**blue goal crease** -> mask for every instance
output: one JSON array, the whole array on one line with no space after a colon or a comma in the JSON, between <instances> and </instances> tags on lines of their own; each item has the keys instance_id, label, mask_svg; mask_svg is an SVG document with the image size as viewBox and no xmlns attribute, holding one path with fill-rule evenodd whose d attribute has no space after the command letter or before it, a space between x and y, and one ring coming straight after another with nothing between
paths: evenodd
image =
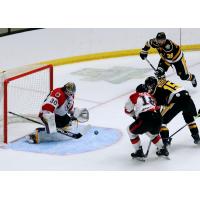
<instances>
[{"instance_id":1,"label":"blue goal crease","mask_svg":"<svg viewBox=\"0 0 200 200\"><path fill-rule=\"evenodd\" d=\"M92 127L84 136L79 139L64 140L48 142L44 142L39 144L30 144L26 141L25 137L21 138L20 139L8 144L6 148L18 151L41 153L59 155L66 155L77 154L96 150L101 149L114 144L119 141L122 135L122 134L119 130L110 128L98 127ZM95 130L96 131L100 132L98 134L94 134Z\"/></svg>"}]
</instances>

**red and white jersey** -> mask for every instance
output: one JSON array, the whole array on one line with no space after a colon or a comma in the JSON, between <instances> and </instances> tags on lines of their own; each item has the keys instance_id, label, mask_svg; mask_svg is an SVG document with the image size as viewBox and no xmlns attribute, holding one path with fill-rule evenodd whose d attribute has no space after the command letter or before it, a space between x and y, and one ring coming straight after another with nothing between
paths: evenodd
<instances>
[{"instance_id":1,"label":"red and white jersey","mask_svg":"<svg viewBox=\"0 0 200 200\"><path fill-rule=\"evenodd\" d=\"M150 94L145 92L141 93L135 92L129 98L125 105L125 113L131 116L132 117L138 117L140 113L150 111L154 111L158 110L158 107L156 106L156 102L154 98Z\"/></svg>"},{"instance_id":2,"label":"red and white jersey","mask_svg":"<svg viewBox=\"0 0 200 200\"><path fill-rule=\"evenodd\" d=\"M54 113L60 116L65 116L63 115L69 114L73 111L74 101L74 95L72 96L67 96L62 89L63 88L57 88L53 90L52 90L50 94L48 95L43 104L41 109L40 114L44 113L45 111Z\"/></svg>"}]
</instances>

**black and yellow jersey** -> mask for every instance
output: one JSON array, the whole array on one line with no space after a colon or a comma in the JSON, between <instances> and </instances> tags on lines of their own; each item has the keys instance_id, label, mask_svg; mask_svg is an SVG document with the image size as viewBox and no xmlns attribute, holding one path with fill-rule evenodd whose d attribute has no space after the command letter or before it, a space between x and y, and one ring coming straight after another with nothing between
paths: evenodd
<instances>
[{"instance_id":1,"label":"black and yellow jersey","mask_svg":"<svg viewBox=\"0 0 200 200\"><path fill-rule=\"evenodd\" d=\"M159 82L158 83L154 91L151 93L156 100L158 106L161 105L169 105L171 102L174 95L181 91L184 91L184 88L177 84L171 82L165 79L161 79L157 81Z\"/></svg>"},{"instance_id":2,"label":"black and yellow jersey","mask_svg":"<svg viewBox=\"0 0 200 200\"><path fill-rule=\"evenodd\" d=\"M151 47L157 49L158 52L162 59L170 64L178 61L182 58L183 54L181 50L180 46L171 41L172 40L166 39L166 40L165 44L163 46L159 46L155 38L153 38L146 42L146 43L143 49L141 50L148 51Z\"/></svg>"}]
</instances>

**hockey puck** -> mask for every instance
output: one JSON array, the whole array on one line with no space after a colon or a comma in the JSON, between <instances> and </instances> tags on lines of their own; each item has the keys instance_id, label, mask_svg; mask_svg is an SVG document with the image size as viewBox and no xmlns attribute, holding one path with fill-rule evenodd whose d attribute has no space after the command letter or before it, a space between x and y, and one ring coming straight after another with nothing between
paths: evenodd
<instances>
[{"instance_id":1,"label":"hockey puck","mask_svg":"<svg viewBox=\"0 0 200 200\"><path fill-rule=\"evenodd\" d=\"M98 135L99 133L98 129L97 131L96 129L94 132L95 135Z\"/></svg>"}]
</instances>

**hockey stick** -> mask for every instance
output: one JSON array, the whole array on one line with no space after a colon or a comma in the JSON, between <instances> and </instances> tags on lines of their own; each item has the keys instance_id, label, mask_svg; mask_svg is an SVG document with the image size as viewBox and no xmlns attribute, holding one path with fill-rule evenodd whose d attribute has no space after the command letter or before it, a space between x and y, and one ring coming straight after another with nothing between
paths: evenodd
<instances>
[{"instance_id":1,"label":"hockey stick","mask_svg":"<svg viewBox=\"0 0 200 200\"><path fill-rule=\"evenodd\" d=\"M176 131L169 137L171 143L171 141L173 136L175 135L189 124L185 123L187 124L184 125ZM196 119L200 117L200 108L197 115L197 116L194 117L194 119Z\"/></svg>"},{"instance_id":2,"label":"hockey stick","mask_svg":"<svg viewBox=\"0 0 200 200\"><path fill-rule=\"evenodd\" d=\"M146 57L145 59L154 71L156 71L156 69Z\"/></svg>"},{"instance_id":3,"label":"hockey stick","mask_svg":"<svg viewBox=\"0 0 200 200\"><path fill-rule=\"evenodd\" d=\"M147 157L148 157L149 151L151 146L151 142L152 142L150 139L145 155L144 153L144 157L135 157L135 159L139 160L137 161L141 161L145 162ZM134 158L134 157L133 156L133 158Z\"/></svg>"},{"instance_id":4,"label":"hockey stick","mask_svg":"<svg viewBox=\"0 0 200 200\"><path fill-rule=\"evenodd\" d=\"M151 145L151 141L152 142L150 139L147 150L144 157L147 158L147 156L148 156Z\"/></svg>"},{"instance_id":5,"label":"hockey stick","mask_svg":"<svg viewBox=\"0 0 200 200\"><path fill-rule=\"evenodd\" d=\"M8 113L13 115L19 117L28 121L30 121L34 123L40 124L41 125L45 125L43 123L32 119L26 117L12 112L10 110Z\"/></svg>"},{"instance_id":6,"label":"hockey stick","mask_svg":"<svg viewBox=\"0 0 200 200\"><path fill-rule=\"evenodd\" d=\"M39 124L43 126L45 126L43 123L29 118L27 117L25 117L23 116L9 111L8 113L21 118L34 123ZM76 136L74 136L78 134L69 131L65 131L64 133L64 131L62 132L58 130L58 134L59 132L60 134L65 135L69 137L76 138ZM92 127L89 125L88 124L85 128L87 127L87 131ZM83 135L86 132L84 129L83 133L84 132L83 134L81 133L79 134Z\"/></svg>"}]
</instances>

